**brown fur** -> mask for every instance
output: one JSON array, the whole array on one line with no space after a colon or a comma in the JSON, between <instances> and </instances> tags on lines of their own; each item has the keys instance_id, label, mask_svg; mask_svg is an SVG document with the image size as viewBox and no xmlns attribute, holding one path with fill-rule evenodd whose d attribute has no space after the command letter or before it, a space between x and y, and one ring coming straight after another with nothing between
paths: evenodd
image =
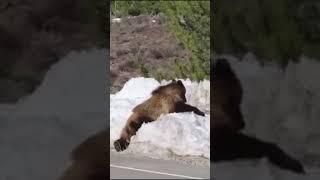
<instances>
[{"instance_id":1,"label":"brown fur","mask_svg":"<svg viewBox=\"0 0 320 180\"><path fill-rule=\"evenodd\" d=\"M105 180L109 178L108 170L109 162L108 158L109 156L108 152L107 139L107 131L102 131L90 137L76 147L72 152L72 163L70 167L66 170L60 180Z\"/></svg>"},{"instance_id":2,"label":"brown fur","mask_svg":"<svg viewBox=\"0 0 320 180\"><path fill-rule=\"evenodd\" d=\"M154 121L162 114L166 114L176 112L183 112L192 111L199 115L204 116L204 113L197 108L193 106L186 104L186 100L185 96L186 90L183 84L180 80L178 81L173 80L172 82L167 85L161 86L154 90L151 97L142 103L138 105L132 110L132 114L127 121L125 126L122 131L119 139L114 142L115 150L120 151L125 150L128 146L130 142L131 137L136 134L136 133L143 123L146 123Z\"/></svg>"},{"instance_id":3,"label":"brown fur","mask_svg":"<svg viewBox=\"0 0 320 180\"><path fill-rule=\"evenodd\" d=\"M231 68L227 60L223 59L218 59L211 69L211 75L213 82L213 99L211 104L212 106L211 108L213 112L213 128L218 129L225 128L237 131L243 129L245 125L241 111L240 107L242 99L243 94L243 90L240 82Z\"/></svg>"}]
</instances>

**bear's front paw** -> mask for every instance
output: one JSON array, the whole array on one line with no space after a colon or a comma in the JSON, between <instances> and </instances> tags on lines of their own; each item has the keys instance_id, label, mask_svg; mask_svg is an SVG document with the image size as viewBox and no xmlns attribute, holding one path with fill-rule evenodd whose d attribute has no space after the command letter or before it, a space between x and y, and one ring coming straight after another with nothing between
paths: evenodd
<instances>
[{"instance_id":1,"label":"bear's front paw","mask_svg":"<svg viewBox=\"0 0 320 180\"><path fill-rule=\"evenodd\" d=\"M203 116L205 116L205 113L199 110L198 109L195 113L198 115Z\"/></svg>"},{"instance_id":2,"label":"bear's front paw","mask_svg":"<svg viewBox=\"0 0 320 180\"><path fill-rule=\"evenodd\" d=\"M123 151L124 150L128 147L129 143L124 139L120 139L122 138L119 139L114 142L114 146L117 152Z\"/></svg>"},{"instance_id":3,"label":"bear's front paw","mask_svg":"<svg viewBox=\"0 0 320 180\"><path fill-rule=\"evenodd\" d=\"M305 171L303 166L299 161L292 158L288 158L285 162L284 164L284 168L285 168L289 169L297 173L304 174L305 174Z\"/></svg>"},{"instance_id":4,"label":"bear's front paw","mask_svg":"<svg viewBox=\"0 0 320 180\"><path fill-rule=\"evenodd\" d=\"M305 174L305 171L303 166L302 163L292 157L288 154L281 150L277 145L271 144L269 150L269 160L280 167L280 168L290 170L297 173Z\"/></svg>"}]
</instances>

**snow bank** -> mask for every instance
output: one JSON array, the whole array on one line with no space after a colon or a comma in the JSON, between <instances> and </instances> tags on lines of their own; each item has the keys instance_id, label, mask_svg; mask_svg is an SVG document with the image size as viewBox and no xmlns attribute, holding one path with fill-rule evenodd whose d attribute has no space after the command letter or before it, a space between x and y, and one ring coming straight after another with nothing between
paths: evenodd
<instances>
[{"instance_id":1,"label":"snow bank","mask_svg":"<svg viewBox=\"0 0 320 180\"><path fill-rule=\"evenodd\" d=\"M20 180L24 179L33 180L54 180L58 178L69 164L70 155L69 152L79 143L89 136L106 127L106 116L107 100L108 96L106 92L107 62L108 51L104 49L92 49L87 51L77 52L72 52L62 59L49 70L41 86L31 95L23 99L13 106L0 105L0 160L0 179Z\"/></svg>"},{"instance_id":2,"label":"snow bank","mask_svg":"<svg viewBox=\"0 0 320 180\"><path fill-rule=\"evenodd\" d=\"M17 105L18 113L22 115L30 114L45 115L75 115L81 113L106 113L107 91L106 82L107 84L107 58L106 60L107 50L101 50L93 49L89 51L75 52L70 53L56 64L51 67L42 83L33 94L21 100Z\"/></svg>"},{"instance_id":3,"label":"snow bank","mask_svg":"<svg viewBox=\"0 0 320 180\"><path fill-rule=\"evenodd\" d=\"M206 117L198 116L191 112L183 113L174 113L161 116L157 121L142 125L137 134L132 139L130 146L125 152L131 152L144 153L153 157L162 158L166 158L172 155L187 156L202 156L206 158L210 158L210 83L206 80L199 83L193 82L189 80L182 80L186 88L186 97L189 104L196 106L206 113ZM161 82L161 83L151 78L132 78L125 84L122 90L115 94L110 95L110 146L112 150L114 140L118 139L121 131L126 121L131 114L131 110L137 105L150 97L151 92L160 85L170 83L165 81Z\"/></svg>"},{"instance_id":4,"label":"snow bank","mask_svg":"<svg viewBox=\"0 0 320 180\"><path fill-rule=\"evenodd\" d=\"M304 57L300 57L300 62L296 64L290 63L285 72L273 64L268 64L263 67L258 64L253 54L249 54L240 61L234 57L226 56L230 61L232 67L238 76L244 88L244 94L242 108L246 123L246 129L247 133L262 139L278 143L284 150L301 160L306 166L316 168L316 172L308 175L305 179L311 179L315 177L320 177L320 130L320 85L319 81L320 73L320 64L317 60ZM303 177L294 175L277 169L271 170L267 163L263 163L259 161L260 163L253 165L257 167L249 167L246 165L238 165L234 162L230 163L214 164L217 179L234 179L232 176L238 179L247 179L250 177L259 177L259 179L304 179ZM235 172L228 175L226 171L231 172Z\"/></svg>"}]
</instances>

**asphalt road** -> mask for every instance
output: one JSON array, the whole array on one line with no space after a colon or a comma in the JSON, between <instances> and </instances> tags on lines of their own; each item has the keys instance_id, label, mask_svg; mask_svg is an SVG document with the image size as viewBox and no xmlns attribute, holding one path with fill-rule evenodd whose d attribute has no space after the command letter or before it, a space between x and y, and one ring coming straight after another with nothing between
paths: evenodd
<instances>
[{"instance_id":1,"label":"asphalt road","mask_svg":"<svg viewBox=\"0 0 320 180\"><path fill-rule=\"evenodd\" d=\"M154 159L146 157L134 157L121 153L119 153L112 151L110 153L110 178L113 179L174 179L209 179L210 175L210 167L201 166L197 166L180 163L177 161L172 160L168 160Z\"/></svg>"}]
</instances>

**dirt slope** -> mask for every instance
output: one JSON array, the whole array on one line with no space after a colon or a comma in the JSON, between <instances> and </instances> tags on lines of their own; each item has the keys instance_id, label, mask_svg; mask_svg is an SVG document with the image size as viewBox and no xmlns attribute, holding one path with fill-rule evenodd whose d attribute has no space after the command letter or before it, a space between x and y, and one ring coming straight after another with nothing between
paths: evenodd
<instances>
[{"instance_id":1,"label":"dirt slope","mask_svg":"<svg viewBox=\"0 0 320 180\"><path fill-rule=\"evenodd\" d=\"M111 83L110 91L113 93L121 89L124 83L130 78L140 76L157 76L160 72L167 77L175 75L171 68L175 59L184 60L188 59L188 53L179 44L174 36L170 33L163 17L159 16L153 16L139 15L141 16L123 18L119 21L113 20L111 24L110 41L110 61Z\"/></svg>"}]
</instances>

